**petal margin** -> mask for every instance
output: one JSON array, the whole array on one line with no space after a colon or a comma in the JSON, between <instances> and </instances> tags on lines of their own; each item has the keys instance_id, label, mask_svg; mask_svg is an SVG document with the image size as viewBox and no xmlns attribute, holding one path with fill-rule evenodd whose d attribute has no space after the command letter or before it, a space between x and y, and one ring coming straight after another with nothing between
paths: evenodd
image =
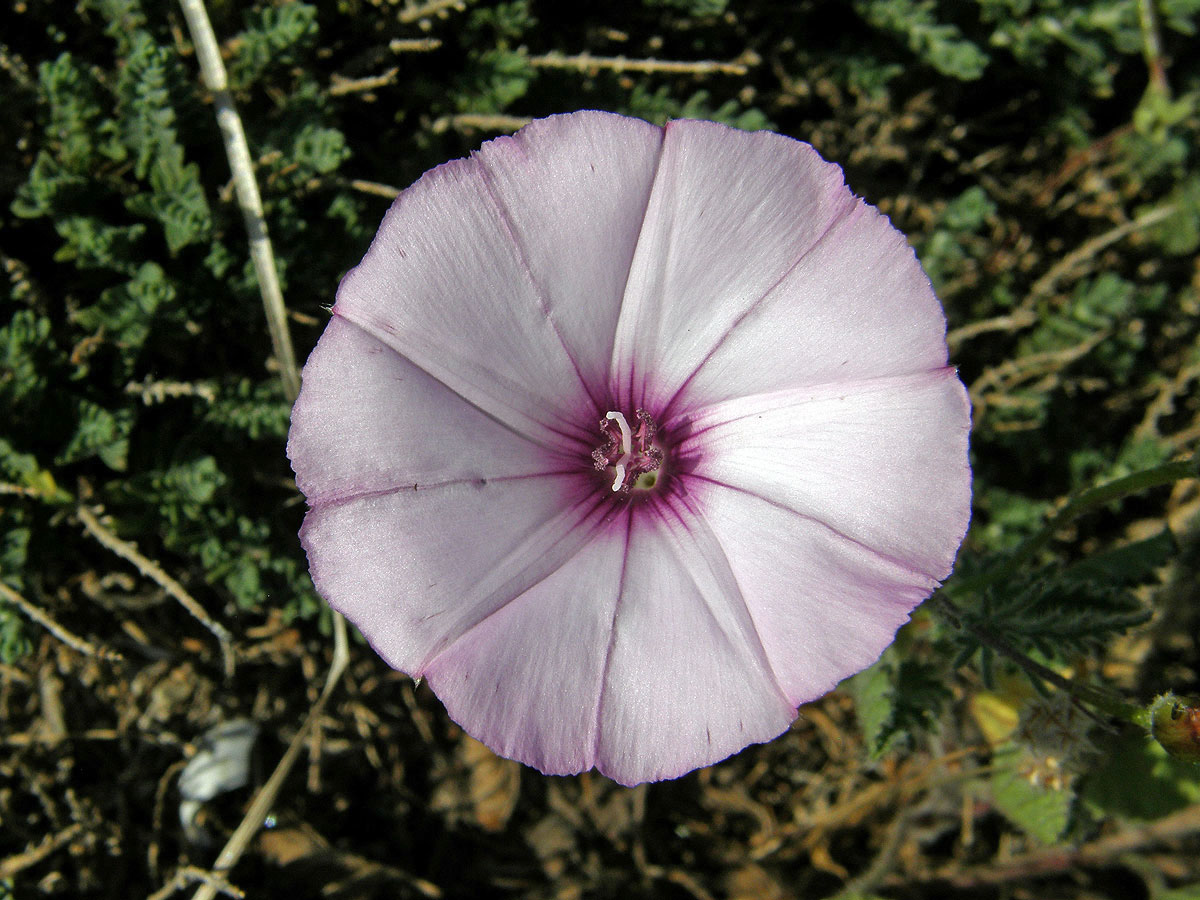
<instances>
[{"instance_id":1,"label":"petal margin","mask_svg":"<svg viewBox=\"0 0 1200 900\"><path fill-rule=\"evenodd\" d=\"M536 120L515 134L488 142L477 154L486 182L511 229L532 279L543 298L543 306L598 404L608 387L609 367L621 300L646 211L662 145L663 129L637 119L591 110Z\"/></svg>"},{"instance_id":2,"label":"petal margin","mask_svg":"<svg viewBox=\"0 0 1200 900\"><path fill-rule=\"evenodd\" d=\"M578 416L568 414L589 402L589 392L553 324L500 208L488 188L478 158L452 161L426 173L395 200L363 260L342 279L333 312L363 328L480 409L540 442L551 444L563 436L582 442L591 437L578 429Z\"/></svg>"},{"instance_id":3,"label":"petal margin","mask_svg":"<svg viewBox=\"0 0 1200 900\"><path fill-rule=\"evenodd\" d=\"M601 687L619 585L616 575L622 569L627 528L620 522L609 525L565 564L464 634L428 664L424 675L452 718L497 753L535 767L546 774L575 774L593 767Z\"/></svg>"}]
</instances>

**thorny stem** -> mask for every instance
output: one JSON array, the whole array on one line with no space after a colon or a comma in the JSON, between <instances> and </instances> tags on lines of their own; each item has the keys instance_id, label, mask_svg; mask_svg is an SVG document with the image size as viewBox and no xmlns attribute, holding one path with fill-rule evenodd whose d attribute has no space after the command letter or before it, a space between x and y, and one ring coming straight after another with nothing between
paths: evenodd
<instances>
[{"instance_id":1,"label":"thorny stem","mask_svg":"<svg viewBox=\"0 0 1200 900\"><path fill-rule=\"evenodd\" d=\"M249 236L251 253L263 298L265 312L275 355L289 402L294 402L300 391L300 374L287 325L287 315L242 123L227 87L226 74L214 32L203 0L180 0L206 85L213 92L218 122L223 135L237 194ZM223 872L233 867L259 829L297 759L303 743L314 727L348 663L349 655L346 623L342 615L333 612L334 645L330 667L321 693L263 788L259 791L243 819L218 856L214 868ZM193 900L213 900L219 888L207 881L194 893Z\"/></svg>"}]
</instances>

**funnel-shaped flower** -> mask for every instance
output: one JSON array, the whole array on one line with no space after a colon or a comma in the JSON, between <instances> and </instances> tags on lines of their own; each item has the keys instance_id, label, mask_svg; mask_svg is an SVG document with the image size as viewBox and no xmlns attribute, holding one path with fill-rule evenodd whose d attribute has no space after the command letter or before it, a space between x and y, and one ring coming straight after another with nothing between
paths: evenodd
<instances>
[{"instance_id":1,"label":"funnel-shaped flower","mask_svg":"<svg viewBox=\"0 0 1200 900\"><path fill-rule=\"evenodd\" d=\"M911 612L950 571L969 516L968 403L946 353L943 312L902 234L845 188L840 170L798 141L693 120L660 127L610 114L583 112L541 120L425 174L395 201L368 253L340 285L332 320L307 364L289 442L289 455L310 506L301 536L319 593L357 625L389 665L427 680L457 722L497 752L555 774L595 768L625 785L676 776L782 733L803 704L876 659Z\"/></svg>"}]
</instances>

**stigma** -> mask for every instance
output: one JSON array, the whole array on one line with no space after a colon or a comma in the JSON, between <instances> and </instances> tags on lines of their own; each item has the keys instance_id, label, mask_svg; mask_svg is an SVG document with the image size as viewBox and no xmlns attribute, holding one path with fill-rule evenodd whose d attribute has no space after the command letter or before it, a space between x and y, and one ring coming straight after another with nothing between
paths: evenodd
<instances>
[{"instance_id":1,"label":"stigma","mask_svg":"<svg viewBox=\"0 0 1200 900\"><path fill-rule=\"evenodd\" d=\"M624 414L619 411L608 411L599 423L603 444L591 453L597 471L613 470L612 493L627 493L633 490L647 490L657 485L659 469L665 457L664 451L654 440L658 427L646 410L638 408L635 413L636 423L632 428Z\"/></svg>"}]
</instances>

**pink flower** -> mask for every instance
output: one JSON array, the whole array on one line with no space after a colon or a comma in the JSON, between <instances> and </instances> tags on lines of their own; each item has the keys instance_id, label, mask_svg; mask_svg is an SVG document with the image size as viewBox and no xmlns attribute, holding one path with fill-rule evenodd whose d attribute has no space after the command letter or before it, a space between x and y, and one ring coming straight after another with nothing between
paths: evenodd
<instances>
[{"instance_id":1,"label":"pink flower","mask_svg":"<svg viewBox=\"0 0 1200 900\"><path fill-rule=\"evenodd\" d=\"M301 534L318 591L357 626L389 665L428 681L454 720L492 749L549 773L599 771L626 785L681 775L785 731L802 705L875 660L910 613L949 572L969 518L968 402L947 356L942 309L901 233L845 187L840 170L802 142L698 121L675 121L660 129L636 119L589 111L544 119L427 173L397 199L363 261L343 279L330 323L306 366L287 451L311 508Z\"/></svg>"}]
</instances>

